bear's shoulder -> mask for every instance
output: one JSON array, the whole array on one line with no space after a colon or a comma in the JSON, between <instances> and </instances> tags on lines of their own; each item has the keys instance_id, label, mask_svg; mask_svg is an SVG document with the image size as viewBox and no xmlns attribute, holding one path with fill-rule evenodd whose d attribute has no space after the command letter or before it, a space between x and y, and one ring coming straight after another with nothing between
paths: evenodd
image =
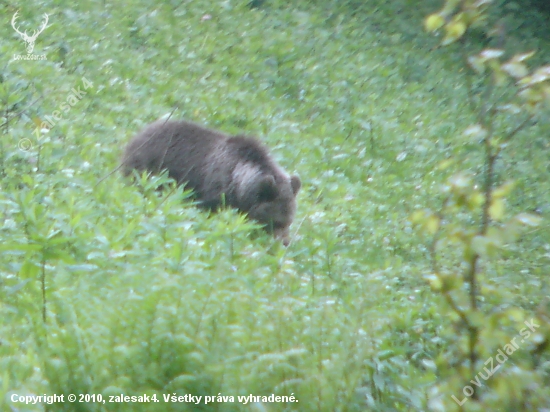
<instances>
[{"instance_id":1,"label":"bear's shoulder","mask_svg":"<svg viewBox=\"0 0 550 412\"><path fill-rule=\"evenodd\" d=\"M272 159L266 146L256 138L242 135L235 135L237 136L232 136L227 139L227 148L236 155L239 160L245 162L249 162L260 165L268 166L272 166Z\"/></svg>"}]
</instances>

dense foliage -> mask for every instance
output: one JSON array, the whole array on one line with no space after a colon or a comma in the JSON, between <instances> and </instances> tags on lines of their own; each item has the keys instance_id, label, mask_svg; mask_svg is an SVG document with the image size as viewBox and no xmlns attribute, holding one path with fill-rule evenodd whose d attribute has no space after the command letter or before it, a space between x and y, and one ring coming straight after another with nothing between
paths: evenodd
<instances>
[{"instance_id":1,"label":"dense foliage","mask_svg":"<svg viewBox=\"0 0 550 412\"><path fill-rule=\"evenodd\" d=\"M536 52L507 54L507 35L505 22L492 22L487 9L492 1L448 0L441 10L428 16L425 23L428 31L444 30L442 45L450 45L460 41L474 30L482 30L493 44L476 54L464 58L475 75L468 78L470 108L476 113L476 121L465 130L462 137L478 145L483 155L482 167L475 176L465 170L454 174L443 188L444 195L440 208L415 212L412 218L433 236L430 248L432 271L428 276L433 290L441 293L447 304L447 311L454 324L449 335L456 335L457 340L439 355L437 362L441 377L430 393L429 409L444 411L457 405L468 410L543 410L548 403L548 370L541 357L550 344L550 307L548 297L538 307L535 315L509 303L508 296L492 282L489 266L520 237L522 230L536 228L541 222L540 214L523 212L507 217L506 202L518 180L517 176L506 176L506 181L498 182L496 167L502 154L521 132L547 115L550 101L550 64L532 69L527 64ZM505 368L511 355L514 368ZM445 160L440 169L447 169ZM522 347L522 355L515 352ZM459 398L454 394L462 392Z\"/></svg>"},{"instance_id":2,"label":"dense foliage","mask_svg":"<svg viewBox=\"0 0 550 412\"><path fill-rule=\"evenodd\" d=\"M477 239L475 252L484 257L477 273L482 285L471 317L461 324L446 294L468 300L468 284L456 275L465 272L460 248L450 242L434 250L433 235L447 216L460 231L478 230L486 193L482 188L486 162L484 124L477 128L480 96L490 80L464 66L464 56L475 56L492 44L476 31L444 48L424 31L425 18L442 6L439 1L258 1L74 2L45 0L22 4L17 22L20 32L37 30L44 12L49 15L48 27L38 35L33 54L47 56L42 60L21 60L27 45L9 23L19 6L10 0L0 3L4 23L0 25L0 211L0 409L19 411L153 411L220 410L279 411L454 410L471 375L466 329L476 326L475 362L481 363L521 332L517 326L534 319L547 322L512 354L484 389L461 406L472 411L482 402L512 408L514 399L531 399L539 410L550 403L550 363L544 342L548 332L550 231L549 131L548 112L537 111L537 118L507 141L493 165L491 187L503 196L491 216L498 222L519 215L529 224L514 239L497 245ZM160 194L154 189L165 177L129 184L116 171L124 143L147 123L173 111L173 116L190 119L232 133L243 132L261 137L285 169L299 174L303 183L291 246L285 249L232 210L210 216L195 207L182 188ZM507 57L536 50L529 67L541 67L550 55L549 41L532 36L540 23L514 2L506 2L490 14L490 23L505 18ZM27 405L13 401L13 396L65 394L64 403ZM157 396L157 403L108 403L109 396ZM237 396L271 396L294 396L297 402L239 401ZM67 402L68 394L101 394L108 402ZM499 84L497 98L512 99L518 90L511 80ZM202 396L203 402L165 402L164 395ZM515 128L504 114L493 137ZM455 198L450 210L441 206L450 192ZM425 226L428 235L414 229L413 222Z\"/></svg>"}]
</instances>

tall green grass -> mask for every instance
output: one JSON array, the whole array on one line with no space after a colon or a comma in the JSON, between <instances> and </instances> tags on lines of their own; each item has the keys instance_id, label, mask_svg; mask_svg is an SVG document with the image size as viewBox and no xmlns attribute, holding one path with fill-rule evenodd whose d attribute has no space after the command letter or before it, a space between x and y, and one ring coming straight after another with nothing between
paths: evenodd
<instances>
[{"instance_id":1,"label":"tall green grass","mask_svg":"<svg viewBox=\"0 0 550 412\"><path fill-rule=\"evenodd\" d=\"M286 2L273 0L251 9L246 1L92 2L37 1L21 6L21 28L31 31L43 13L50 14L50 26L38 37L34 53L46 53L46 61L11 61L12 54L24 54L24 43L7 22L18 8L10 2L2 4L0 90L0 211L0 409L23 411L177 411L196 410L303 411L426 410L429 388L438 380L432 363L454 337L442 333L449 322L440 309L444 302L432 293L422 277L430 270L425 238L411 229L410 213L433 203L447 174L437 168L443 159L457 159L451 170L477 169L481 155L455 137L472 122L459 56L435 48L437 41L422 33L422 20L439 2ZM242 132L259 136L287 170L300 174L303 183L291 247L285 249L232 210L211 216L196 209L181 189L164 199L154 191L154 181L132 186L115 172L124 143L147 123L175 110L173 117L190 119L232 133ZM494 283L508 295L507 303L533 310L550 292L547 276L549 245L548 123L542 122L512 143L497 171L500 180L515 175L519 185L509 205L511 210L537 209L546 222L486 268ZM11 395L54 394L157 395L160 403L58 403L52 406L11 403ZM298 403L164 403L162 394L204 396L295 395ZM548 56L549 45L521 25L523 16L509 6L501 11L518 27L511 39L521 48L538 47L540 57ZM34 130L66 100L84 77L94 84L49 131ZM31 140L32 148L24 152L18 146L23 138Z\"/></svg>"}]
</instances>

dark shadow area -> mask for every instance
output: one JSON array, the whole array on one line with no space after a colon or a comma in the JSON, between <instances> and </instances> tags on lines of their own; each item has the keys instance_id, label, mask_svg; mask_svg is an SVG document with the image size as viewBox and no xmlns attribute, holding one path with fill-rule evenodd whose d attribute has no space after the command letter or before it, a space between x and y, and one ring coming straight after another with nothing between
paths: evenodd
<instances>
[{"instance_id":1,"label":"dark shadow area","mask_svg":"<svg viewBox=\"0 0 550 412\"><path fill-rule=\"evenodd\" d=\"M534 8L545 14L545 19L550 19L550 0L529 0L531 1L527 1L523 2L529 7L529 6Z\"/></svg>"}]
</instances>

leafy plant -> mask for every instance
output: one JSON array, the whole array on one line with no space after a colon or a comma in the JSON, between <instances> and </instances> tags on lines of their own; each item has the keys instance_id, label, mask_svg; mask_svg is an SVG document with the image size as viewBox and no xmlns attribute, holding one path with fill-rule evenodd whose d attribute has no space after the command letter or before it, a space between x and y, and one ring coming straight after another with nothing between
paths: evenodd
<instances>
[{"instance_id":1,"label":"leafy plant","mask_svg":"<svg viewBox=\"0 0 550 412\"><path fill-rule=\"evenodd\" d=\"M431 258L432 272L428 277L433 290L441 294L455 328L447 333L456 335L456 343L438 357L437 364L443 378L431 391L430 407L434 410L446 410L455 404L467 410L508 409L535 409L546 404L548 378L544 369L539 368L540 355L547 349L550 338L548 307L541 304L536 315L507 303L503 295L500 300L498 286L490 283L490 263L500 251L518 239L522 229L539 226L541 219L538 215L523 212L509 218L506 213L506 201L514 187L515 179L498 183L495 168L501 153L523 130L544 113L550 102L550 65L530 70L525 62L535 53L521 53L506 57L504 46L505 34L497 25L489 32L497 35L501 48L489 48L469 57L467 62L476 75L476 83L470 79L469 90L470 106L476 116L476 122L465 130L462 138L483 149L483 164L477 177L465 172L452 175L443 188L443 200L440 209L416 211L411 218L433 236L429 249ZM430 31L445 30L442 46L460 42L468 30L488 25L487 8L490 2L465 1L446 1L444 8L426 19L426 29ZM521 336L523 354L515 354L513 358L514 367L504 364L519 347L509 345L514 333ZM450 255L455 259L454 267L441 258ZM443 161L439 170L445 170L450 161ZM493 295L490 300L484 297L488 294ZM503 370L492 377L501 366ZM509 93L510 83L515 90ZM494 366L493 355L499 364ZM522 376L521 382L512 379Z\"/></svg>"},{"instance_id":2,"label":"leafy plant","mask_svg":"<svg viewBox=\"0 0 550 412\"><path fill-rule=\"evenodd\" d=\"M468 336L452 311L442 310L442 295L432 293L422 277L431 267L425 236L412 229L410 213L437 199L447 171L471 170L470 180L483 197L483 182L476 172L483 162L476 135L457 139L475 121L470 110L464 67L455 65L462 55L434 47L434 40L423 33L421 22L433 7L434 1L322 0L289 3L285 0L243 1L76 2L46 0L21 3L22 28L31 30L45 12L50 24L37 39L34 52L47 55L46 61L20 61L11 57L25 51L25 44L8 23L0 25L0 122L2 167L0 181L0 410L165 411L169 410L352 411L427 410L430 389L453 378L468 346L456 346L458 334ZM124 179L116 169L125 143L147 124L169 113L235 134L251 134L264 141L280 164L303 179L290 248L285 248L231 209L213 215L196 208L181 187L158 193L156 186L167 183L164 177ZM538 227L529 227L517 242L504 244L491 259L478 258L478 311L490 316L496 309L518 315L492 329L479 326L479 342L510 339L521 320L513 306L531 315L550 292L547 274L550 233L548 229L548 120L538 114L499 151L493 168L495 190L515 176L514 190L504 196L504 220L491 219L487 233L525 210L545 217ZM550 46L549 40L537 35L540 17L508 0L490 11L493 18L506 17L507 39L517 49L496 59L505 62L529 49L540 51L527 60L534 67ZM86 402L26 405L12 400L12 395L70 394L156 396L161 402L113 403ZM471 213L447 214L440 225L437 263L443 275L463 260L456 247L443 247L451 220L463 228L472 223ZM547 354L528 355L535 333L498 373L517 363L539 362L536 371L548 370ZM165 402L162 396L172 394L220 397L220 403ZM293 396L300 402L237 401L237 396L273 396ZM527 118L519 117L514 125L499 108L501 124L491 139L503 136ZM469 52L487 42L479 36L459 42ZM517 93L510 80L495 88L508 99ZM468 288L449 292L457 301L468 302ZM18 9L10 2L0 4L9 20ZM481 79L472 76L474 98L483 88ZM440 358L449 359L449 374L434 364ZM235 396L235 402L225 402L221 396ZM548 400L543 388L536 395Z\"/></svg>"}]
</instances>

